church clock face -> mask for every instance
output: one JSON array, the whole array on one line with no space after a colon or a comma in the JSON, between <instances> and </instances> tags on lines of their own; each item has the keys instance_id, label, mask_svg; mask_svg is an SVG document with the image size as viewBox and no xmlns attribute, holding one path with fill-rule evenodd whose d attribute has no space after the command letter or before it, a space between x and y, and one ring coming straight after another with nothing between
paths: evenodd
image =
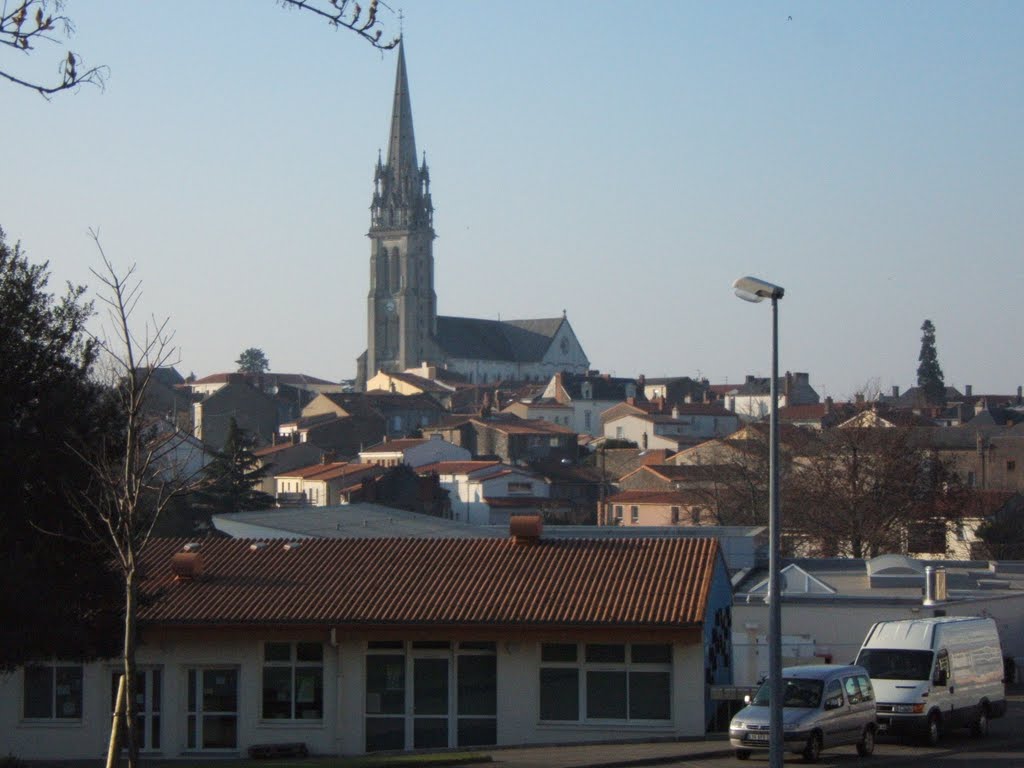
<instances>
[{"instance_id":1,"label":"church clock face","mask_svg":"<svg viewBox=\"0 0 1024 768\"><path fill-rule=\"evenodd\" d=\"M394 301L389 299L385 302L384 307L385 311L389 313L393 313L396 309L396 305Z\"/></svg>"}]
</instances>

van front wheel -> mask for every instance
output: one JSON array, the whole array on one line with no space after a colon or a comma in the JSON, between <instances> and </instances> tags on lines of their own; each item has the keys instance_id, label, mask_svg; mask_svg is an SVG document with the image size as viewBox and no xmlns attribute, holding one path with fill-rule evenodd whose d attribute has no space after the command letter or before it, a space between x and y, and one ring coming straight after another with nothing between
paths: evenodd
<instances>
[{"instance_id":1,"label":"van front wheel","mask_svg":"<svg viewBox=\"0 0 1024 768\"><path fill-rule=\"evenodd\" d=\"M937 746L941 738L941 723L938 714L932 714L929 718L925 735L925 741L928 746Z\"/></svg>"},{"instance_id":2,"label":"van front wheel","mask_svg":"<svg viewBox=\"0 0 1024 768\"><path fill-rule=\"evenodd\" d=\"M750 755L751 754L749 750L737 749L735 753L736 758L740 760L745 760L749 759Z\"/></svg>"}]
</instances>

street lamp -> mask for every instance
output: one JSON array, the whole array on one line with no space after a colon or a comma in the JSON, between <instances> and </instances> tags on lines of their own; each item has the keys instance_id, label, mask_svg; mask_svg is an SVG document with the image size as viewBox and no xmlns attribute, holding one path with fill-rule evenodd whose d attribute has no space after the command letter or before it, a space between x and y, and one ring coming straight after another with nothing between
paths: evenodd
<instances>
[{"instance_id":1,"label":"street lamp","mask_svg":"<svg viewBox=\"0 0 1024 768\"><path fill-rule=\"evenodd\" d=\"M769 616L768 642L769 646L769 756L771 768L783 768L783 725L781 633L780 542L778 459L778 402L777 393L778 371L778 300L784 296L784 288L747 275L733 282L735 294L746 301L755 302L770 298L772 309L772 364L770 384L769 497L769 578L768 582Z\"/></svg>"}]
</instances>

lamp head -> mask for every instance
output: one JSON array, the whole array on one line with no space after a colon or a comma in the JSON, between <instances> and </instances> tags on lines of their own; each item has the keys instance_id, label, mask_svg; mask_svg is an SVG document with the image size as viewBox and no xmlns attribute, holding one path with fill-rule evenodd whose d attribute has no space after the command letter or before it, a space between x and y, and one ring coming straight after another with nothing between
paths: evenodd
<instances>
[{"instance_id":1,"label":"lamp head","mask_svg":"<svg viewBox=\"0 0 1024 768\"><path fill-rule=\"evenodd\" d=\"M752 302L759 302L766 298L775 300L783 298L784 288L754 277L746 276L738 279L733 283L734 291L739 298Z\"/></svg>"}]
</instances>

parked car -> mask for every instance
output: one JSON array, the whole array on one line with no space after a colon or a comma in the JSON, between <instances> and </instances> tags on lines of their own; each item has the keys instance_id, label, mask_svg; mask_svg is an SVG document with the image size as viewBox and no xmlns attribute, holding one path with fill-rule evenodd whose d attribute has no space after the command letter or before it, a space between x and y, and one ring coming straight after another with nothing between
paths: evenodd
<instances>
[{"instance_id":1,"label":"parked car","mask_svg":"<svg viewBox=\"0 0 1024 768\"><path fill-rule=\"evenodd\" d=\"M783 712L784 750L802 754L807 762L815 762L822 750L841 745L855 744L859 755L868 756L875 750L876 718L874 693L868 673L863 667L852 665L807 665L783 669ZM770 681L765 681L752 698L747 696L747 706L733 717L729 729L730 742L738 759L747 759L753 750L769 750L770 710Z\"/></svg>"},{"instance_id":2,"label":"parked car","mask_svg":"<svg viewBox=\"0 0 1024 768\"><path fill-rule=\"evenodd\" d=\"M992 619L975 617L929 617L918 619L878 622L868 631L856 662L867 669L878 694L878 722L881 729L915 734L931 745L936 744L945 730L957 727L969 727L974 735L987 734L990 719L1002 716L1006 710L1003 657L996 625Z\"/></svg>"}]
</instances>

